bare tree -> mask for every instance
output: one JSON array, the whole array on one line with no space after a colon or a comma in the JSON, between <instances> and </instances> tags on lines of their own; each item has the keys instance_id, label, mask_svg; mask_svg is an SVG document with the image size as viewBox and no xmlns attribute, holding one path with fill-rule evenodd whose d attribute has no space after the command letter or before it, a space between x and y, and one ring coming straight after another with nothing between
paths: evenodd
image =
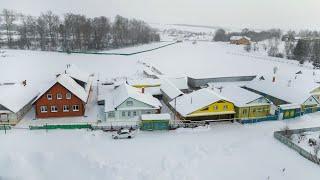
<instances>
[{"instance_id":1,"label":"bare tree","mask_svg":"<svg viewBox=\"0 0 320 180\"><path fill-rule=\"evenodd\" d=\"M7 9L3 9L3 15L4 25L6 30L7 42L9 48L13 47L12 46L12 39L14 28L13 30L14 24L14 23L16 20L16 16L15 12Z\"/></svg>"}]
</instances>

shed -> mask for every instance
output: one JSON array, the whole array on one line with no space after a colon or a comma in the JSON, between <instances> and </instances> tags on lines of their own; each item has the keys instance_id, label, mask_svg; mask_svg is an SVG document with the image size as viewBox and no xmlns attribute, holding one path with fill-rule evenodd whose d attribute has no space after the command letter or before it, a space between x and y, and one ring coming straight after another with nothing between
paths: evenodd
<instances>
[{"instance_id":1,"label":"shed","mask_svg":"<svg viewBox=\"0 0 320 180\"><path fill-rule=\"evenodd\" d=\"M170 115L171 114L143 114L145 115L141 115L141 130L167 130L169 129Z\"/></svg>"}]
</instances>

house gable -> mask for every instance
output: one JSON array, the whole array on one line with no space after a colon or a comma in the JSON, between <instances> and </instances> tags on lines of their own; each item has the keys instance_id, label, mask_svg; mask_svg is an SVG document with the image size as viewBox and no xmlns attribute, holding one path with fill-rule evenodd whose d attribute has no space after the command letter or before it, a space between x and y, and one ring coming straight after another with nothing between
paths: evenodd
<instances>
[{"instance_id":1,"label":"house gable","mask_svg":"<svg viewBox=\"0 0 320 180\"><path fill-rule=\"evenodd\" d=\"M152 108L156 108L154 107L143 102L142 102L130 97L131 98L128 98L117 107L115 108L119 109L132 108L134 109L135 108L147 108L145 109Z\"/></svg>"},{"instance_id":2,"label":"house gable","mask_svg":"<svg viewBox=\"0 0 320 180\"><path fill-rule=\"evenodd\" d=\"M304 106L317 105L320 103L314 98L316 97L310 96L302 105Z\"/></svg>"},{"instance_id":3,"label":"house gable","mask_svg":"<svg viewBox=\"0 0 320 180\"><path fill-rule=\"evenodd\" d=\"M220 100L220 101L215 102L196 111L189 114L190 115L204 114L217 113L230 112L234 112L234 104L230 102L224 100Z\"/></svg>"}]
</instances>

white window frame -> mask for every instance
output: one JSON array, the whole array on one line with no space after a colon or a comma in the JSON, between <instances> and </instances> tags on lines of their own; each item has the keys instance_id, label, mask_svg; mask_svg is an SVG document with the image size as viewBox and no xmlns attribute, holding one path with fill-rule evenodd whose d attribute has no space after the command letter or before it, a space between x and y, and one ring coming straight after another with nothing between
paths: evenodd
<instances>
[{"instance_id":1,"label":"white window frame","mask_svg":"<svg viewBox=\"0 0 320 180\"><path fill-rule=\"evenodd\" d=\"M47 94L47 98L48 100L52 100L52 94ZM50 99L49 97L50 95Z\"/></svg>"},{"instance_id":2,"label":"white window frame","mask_svg":"<svg viewBox=\"0 0 320 180\"><path fill-rule=\"evenodd\" d=\"M51 106L50 109L51 111L49 112L55 112L53 113L58 112L58 107L56 106ZM56 110L53 110L54 107Z\"/></svg>"},{"instance_id":3,"label":"white window frame","mask_svg":"<svg viewBox=\"0 0 320 180\"><path fill-rule=\"evenodd\" d=\"M71 99L72 95L69 91L67 94L66 92L66 99Z\"/></svg>"},{"instance_id":4,"label":"white window frame","mask_svg":"<svg viewBox=\"0 0 320 180\"><path fill-rule=\"evenodd\" d=\"M128 106L133 106L133 101L127 101L126 104Z\"/></svg>"},{"instance_id":5,"label":"white window frame","mask_svg":"<svg viewBox=\"0 0 320 180\"><path fill-rule=\"evenodd\" d=\"M47 106L40 106L40 111L41 113L47 113L48 112L48 107ZM45 108L43 109L43 108ZM44 110L44 109L46 109Z\"/></svg>"},{"instance_id":6,"label":"white window frame","mask_svg":"<svg viewBox=\"0 0 320 180\"><path fill-rule=\"evenodd\" d=\"M80 111L80 106L78 105L73 105L72 107L72 111L76 112ZM79 107L77 108L74 107Z\"/></svg>"},{"instance_id":7,"label":"white window frame","mask_svg":"<svg viewBox=\"0 0 320 180\"><path fill-rule=\"evenodd\" d=\"M69 112L70 110L69 105L63 105L63 112ZM67 107L67 111L66 108L65 107Z\"/></svg>"},{"instance_id":8,"label":"white window frame","mask_svg":"<svg viewBox=\"0 0 320 180\"><path fill-rule=\"evenodd\" d=\"M59 100L63 99L62 94L61 93L57 93L56 98Z\"/></svg>"}]
</instances>

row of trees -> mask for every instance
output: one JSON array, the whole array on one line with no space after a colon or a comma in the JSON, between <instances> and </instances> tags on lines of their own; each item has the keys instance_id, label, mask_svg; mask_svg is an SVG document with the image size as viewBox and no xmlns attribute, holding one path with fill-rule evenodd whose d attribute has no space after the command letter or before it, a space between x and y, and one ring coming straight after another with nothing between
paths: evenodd
<instances>
[{"instance_id":1,"label":"row of trees","mask_svg":"<svg viewBox=\"0 0 320 180\"><path fill-rule=\"evenodd\" d=\"M134 19L130 19L117 15L112 23L109 18L103 16L91 18L86 17L85 15L69 13L61 17L50 11L43 13L38 17L23 15L10 10L4 9L0 17L0 29L2 29L0 36L2 46L6 46L9 48L34 49L49 50L62 50L66 51L73 50L78 50L82 51L89 50L98 50L123 47L132 45L149 43L155 41L160 41L160 37L156 30L150 27L149 25L142 21Z\"/></svg>"},{"instance_id":2,"label":"row of trees","mask_svg":"<svg viewBox=\"0 0 320 180\"><path fill-rule=\"evenodd\" d=\"M246 36L251 38L251 40L256 42L274 38L279 39L281 38L282 32L280 29L271 29L266 31L256 32L246 28L239 32L232 32L228 33L223 29L218 29L215 33L215 35L213 39L215 41L220 41L225 42L230 40L230 37L235 36Z\"/></svg>"}]
</instances>

